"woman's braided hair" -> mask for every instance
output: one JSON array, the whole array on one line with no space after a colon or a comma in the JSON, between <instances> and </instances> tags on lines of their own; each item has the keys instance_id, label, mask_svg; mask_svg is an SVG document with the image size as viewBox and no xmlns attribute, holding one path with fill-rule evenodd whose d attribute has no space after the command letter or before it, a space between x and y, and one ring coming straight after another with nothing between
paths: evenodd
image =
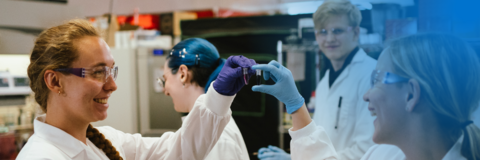
<instances>
[{"instance_id":1,"label":"woman's braided hair","mask_svg":"<svg viewBox=\"0 0 480 160\"><path fill-rule=\"evenodd\" d=\"M105 138L103 134L99 132L96 128L93 128L91 124L90 124L87 129L87 138L98 147L98 148L103 150L109 159L114 160L123 160L123 159L119 154L119 153L109 140Z\"/></svg>"},{"instance_id":2,"label":"woman's braided hair","mask_svg":"<svg viewBox=\"0 0 480 160\"><path fill-rule=\"evenodd\" d=\"M78 58L74 42L82 38L89 36L100 37L99 32L88 21L80 19L75 19L61 25L50 28L42 32L36 40L30 59L30 63L27 70L30 81L30 86L35 95L35 99L43 111L47 113L47 106L48 96L50 91L45 84L44 77L45 71L60 68L67 68L71 66L72 62ZM103 150L110 159L122 159L117 151L107 139L96 129L89 125L87 132L87 136L93 144Z\"/></svg>"}]
</instances>

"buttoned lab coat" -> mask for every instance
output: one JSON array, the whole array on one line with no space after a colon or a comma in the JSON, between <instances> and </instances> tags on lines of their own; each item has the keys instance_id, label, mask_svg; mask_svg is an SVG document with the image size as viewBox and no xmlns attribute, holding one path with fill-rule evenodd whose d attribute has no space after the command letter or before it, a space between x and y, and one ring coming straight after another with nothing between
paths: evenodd
<instances>
[{"instance_id":1,"label":"buttoned lab coat","mask_svg":"<svg viewBox=\"0 0 480 160\"><path fill-rule=\"evenodd\" d=\"M211 85L207 93L200 96L196 101L192 110L189 115L191 118L187 119L182 123L182 127L177 132L166 132L160 137L151 138L143 137L139 134L130 134L119 131L111 127L96 127L104 135L106 139L110 140L123 159L130 160L164 159L167 160L199 160L204 159L216 143L231 118L231 113L230 106L235 96L224 96L216 92ZM60 129L45 123L45 115L36 118L34 122L34 133L16 158L22 160L47 159L58 160L62 159L82 160L86 159L93 160L109 160L104 152L98 148L89 140L85 144Z\"/></svg>"},{"instance_id":2,"label":"buttoned lab coat","mask_svg":"<svg viewBox=\"0 0 480 160\"><path fill-rule=\"evenodd\" d=\"M204 160L249 160L249 157L247 149L242 135L235 122L233 118L231 118L229 122L225 128L222 134L216 144L211 151ZM181 118L183 120L189 116L185 116Z\"/></svg>"},{"instance_id":3,"label":"buttoned lab coat","mask_svg":"<svg viewBox=\"0 0 480 160\"><path fill-rule=\"evenodd\" d=\"M310 124L303 128L296 131L288 130L292 138L291 145L291 154L292 160L336 160L338 156L331 142L322 126L317 126L313 120ZM360 160L405 160L405 156L401 150L395 146L391 145L385 145L375 145L370 148L367 152ZM449 150L442 160L468 160L461 155L461 148L464 136L462 135L456 142Z\"/></svg>"},{"instance_id":4,"label":"buttoned lab coat","mask_svg":"<svg viewBox=\"0 0 480 160\"><path fill-rule=\"evenodd\" d=\"M370 88L370 80L371 74L376 66L376 60L370 57L360 48L353 58L351 62L338 77L330 88L329 85L329 74L330 70L327 71L322 79L317 86L315 100L315 112L313 118L316 124L323 127L326 133L331 140L333 145L336 150L338 155L338 159L345 160L357 160L361 158L369 148L373 145L372 136L374 131L374 127L373 123L374 119L368 110L368 103L363 100L363 96Z\"/></svg>"}]
</instances>

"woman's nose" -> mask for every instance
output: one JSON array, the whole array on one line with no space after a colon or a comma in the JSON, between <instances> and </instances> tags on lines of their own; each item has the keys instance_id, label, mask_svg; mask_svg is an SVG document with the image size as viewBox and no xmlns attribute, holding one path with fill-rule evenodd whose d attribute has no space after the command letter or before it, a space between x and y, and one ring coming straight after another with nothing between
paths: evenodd
<instances>
[{"instance_id":1,"label":"woman's nose","mask_svg":"<svg viewBox=\"0 0 480 160\"><path fill-rule=\"evenodd\" d=\"M369 93L371 89L369 89L363 96L363 100L367 102L369 102Z\"/></svg>"},{"instance_id":2,"label":"woman's nose","mask_svg":"<svg viewBox=\"0 0 480 160\"><path fill-rule=\"evenodd\" d=\"M115 81L112 76L109 76L108 80L107 81L104 85L104 89L109 91L113 91L112 92L117 90L117 86Z\"/></svg>"},{"instance_id":3,"label":"woman's nose","mask_svg":"<svg viewBox=\"0 0 480 160\"><path fill-rule=\"evenodd\" d=\"M170 96L168 91L164 88L163 87L163 92L166 96Z\"/></svg>"}]
</instances>

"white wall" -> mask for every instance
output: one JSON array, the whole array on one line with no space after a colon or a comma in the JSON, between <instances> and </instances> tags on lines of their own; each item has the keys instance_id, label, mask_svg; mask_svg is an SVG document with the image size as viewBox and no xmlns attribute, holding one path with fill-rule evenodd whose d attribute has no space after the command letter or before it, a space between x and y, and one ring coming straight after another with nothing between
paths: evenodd
<instances>
[{"instance_id":1,"label":"white wall","mask_svg":"<svg viewBox=\"0 0 480 160\"><path fill-rule=\"evenodd\" d=\"M98 16L110 12L110 3L113 2L113 13L119 15L129 15L133 14L134 8L138 7L140 13L161 13L177 11L210 9L217 8L226 8L244 11L267 11L264 9L270 10L273 8L279 8L283 4L293 2L316 1L324 1L322 0L69 0L67 5L74 7L78 7L82 8L85 15L88 16ZM350 0L354 3L361 3L365 2L378 3L396 3L403 6L414 5L414 0Z\"/></svg>"},{"instance_id":2,"label":"white wall","mask_svg":"<svg viewBox=\"0 0 480 160\"><path fill-rule=\"evenodd\" d=\"M0 54L29 54L34 46L35 38L37 38L33 35L27 34L23 32L13 30L1 29L0 30Z\"/></svg>"},{"instance_id":3,"label":"white wall","mask_svg":"<svg viewBox=\"0 0 480 160\"><path fill-rule=\"evenodd\" d=\"M10 74L14 75L23 76L27 76L27 70L29 63L30 65L30 59L29 61L30 56L27 54L21 54L15 55L7 54L9 55L1 54L0 55L0 71L4 71L8 70Z\"/></svg>"},{"instance_id":4,"label":"white wall","mask_svg":"<svg viewBox=\"0 0 480 160\"><path fill-rule=\"evenodd\" d=\"M43 29L51 27L60 24L64 21L75 18L83 18L84 16L79 7L64 5L66 4L51 3L43 2L21 1L4 0L0 0L0 27L12 27L16 28L39 29Z\"/></svg>"}]
</instances>

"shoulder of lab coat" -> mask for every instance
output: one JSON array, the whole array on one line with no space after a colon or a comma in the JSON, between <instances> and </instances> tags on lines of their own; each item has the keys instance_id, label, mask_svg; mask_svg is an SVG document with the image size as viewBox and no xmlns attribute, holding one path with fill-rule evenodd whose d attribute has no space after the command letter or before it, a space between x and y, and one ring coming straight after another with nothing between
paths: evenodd
<instances>
[{"instance_id":1,"label":"shoulder of lab coat","mask_svg":"<svg viewBox=\"0 0 480 160\"><path fill-rule=\"evenodd\" d=\"M16 159L22 160L39 159L79 159L79 156L85 156L79 153L85 153L87 146L83 144L83 143L64 131L48 124L44 123L46 116L45 114L39 116L35 118L34 123L34 133L28 140L26 144L22 149Z\"/></svg>"},{"instance_id":2,"label":"shoulder of lab coat","mask_svg":"<svg viewBox=\"0 0 480 160\"><path fill-rule=\"evenodd\" d=\"M184 120L180 129L175 132L166 132L160 137L151 138L149 137L143 137L139 134L130 134L121 132L110 127L98 127L99 131L103 133L107 139L111 140L114 146L123 150L125 159L182 159L186 160L195 159L204 159L216 143L225 127L231 119L231 115L230 106L235 96L225 96L220 94L214 90L211 84L210 89L204 94L197 99L188 117Z\"/></svg>"},{"instance_id":3,"label":"shoulder of lab coat","mask_svg":"<svg viewBox=\"0 0 480 160\"><path fill-rule=\"evenodd\" d=\"M361 160L404 160L407 158L404 154L401 149L393 145L382 144L379 144L372 146L362 158ZM464 135L462 134L458 139L454 145L453 145L442 159L443 160L467 160L461 153L461 149L463 141Z\"/></svg>"},{"instance_id":4,"label":"shoulder of lab coat","mask_svg":"<svg viewBox=\"0 0 480 160\"><path fill-rule=\"evenodd\" d=\"M336 159L337 155L333 145L325 131L322 126L317 126L313 120L312 122L303 128L296 131L289 130L289 134L290 134L292 138L291 143L291 156L292 160L327 160Z\"/></svg>"},{"instance_id":5,"label":"shoulder of lab coat","mask_svg":"<svg viewBox=\"0 0 480 160\"><path fill-rule=\"evenodd\" d=\"M371 139L374 129L373 122L373 118L368 110L368 103L363 100L363 96L370 88L370 76L376 65L376 60L370 57L360 48L352 60L352 61L342 73L348 75L340 75L338 80L329 89L328 82L328 71L318 85L316 91L316 110L313 118L317 124L325 127L326 133L332 138L331 140L338 152L338 159L346 160L351 159L360 159L367 150L374 144ZM339 118L340 122L340 127L337 131L333 128L336 122L338 100L339 96L343 97L341 117ZM335 100L327 99L329 98L335 98ZM331 106L336 106L333 110Z\"/></svg>"},{"instance_id":6,"label":"shoulder of lab coat","mask_svg":"<svg viewBox=\"0 0 480 160\"><path fill-rule=\"evenodd\" d=\"M38 135L34 134L29 138L28 143L24 146L19 154L16 159L19 160L47 160L64 159L68 159L71 158L67 156L63 151L59 149L53 144L49 142L42 138L38 137Z\"/></svg>"},{"instance_id":7,"label":"shoulder of lab coat","mask_svg":"<svg viewBox=\"0 0 480 160\"><path fill-rule=\"evenodd\" d=\"M195 159L203 159L210 151L217 141L231 117L230 106L235 96L223 96L216 92L212 86L207 93L199 97L189 115L196 118L187 119L183 122L181 128L176 132L170 132L164 133L161 137L151 138L143 137L139 134L130 134L119 131L111 127L96 127L113 145L124 159L182 159L186 160ZM30 138L25 146L21 151L17 159L106 159L105 154L92 144L87 142L88 146L84 144L67 133L53 126L41 122L36 119L34 123L35 134Z\"/></svg>"},{"instance_id":8,"label":"shoulder of lab coat","mask_svg":"<svg viewBox=\"0 0 480 160\"><path fill-rule=\"evenodd\" d=\"M405 156L403 152L397 147L393 145L383 144L376 144L369 148L368 150L362 158L361 160L404 160L405 158Z\"/></svg>"},{"instance_id":9,"label":"shoulder of lab coat","mask_svg":"<svg viewBox=\"0 0 480 160\"><path fill-rule=\"evenodd\" d=\"M241 133L236 124L233 118L232 117L229 123L228 123L218 141L211 151L204 160L249 160L249 157L247 149Z\"/></svg>"}]
</instances>

